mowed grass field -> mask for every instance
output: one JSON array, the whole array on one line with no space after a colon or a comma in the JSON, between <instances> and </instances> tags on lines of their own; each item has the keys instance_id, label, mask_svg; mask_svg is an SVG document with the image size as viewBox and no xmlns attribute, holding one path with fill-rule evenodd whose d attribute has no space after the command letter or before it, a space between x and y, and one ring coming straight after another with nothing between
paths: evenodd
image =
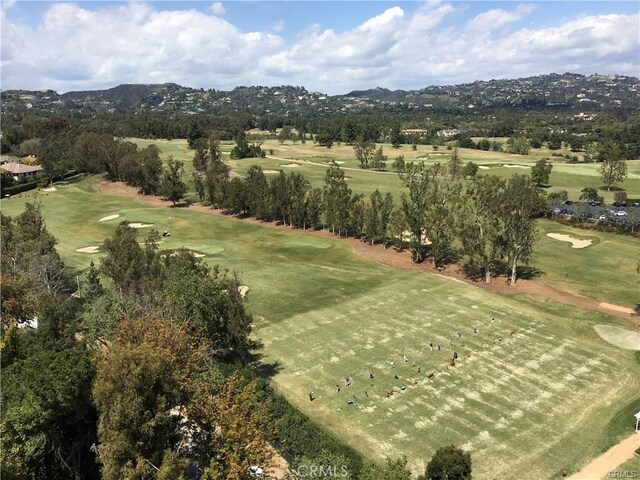
<instances>
[{"instance_id":1,"label":"mowed grass field","mask_svg":"<svg viewBox=\"0 0 640 480\"><path fill-rule=\"evenodd\" d=\"M541 272L537 280L571 292L589 296L598 300L631 308L640 302L640 291L637 287L637 274L635 270L640 247L637 239L621 235L566 227L555 222L543 220L538 222L539 234L530 265ZM268 141L263 145L265 149L274 148L274 158L229 160L228 153L232 145L227 143L221 146L225 160L236 171L244 175L251 165L260 164L265 171L274 172L279 170L300 172L315 186L322 186L328 163L333 159L340 162L348 182L354 192L369 195L377 188L382 192L391 191L398 203L403 189L396 174L391 172L377 172L359 169L351 146L341 145L328 149L316 146L311 143L294 145L289 142L281 145L276 141ZM528 172L537 155L521 156L475 150L461 149L463 157L468 154L474 161L483 162L480 174L488 172L507 177L516 173ZM552 184L557 179L572 193L571 198L578 198L583 184L595 187L599 186L598 164L555 164L552 173ZM162 151L164 160L170 155L185 161L185 179L190 182L192 150L188 150L185 140L157 141L134 139L142 147L155 142ZM384 149L390 157L394 151L407 154L407 160L422 160L428 155L431 162L448 160L449 153L442 147L434 152L432 146L420 145L415 153L406 145L396 151L386 144ZM630 189L629 195L640 199L640 161L628 162L630 175L625 183ZM548 238L546 233L564 233L576 238L592 239L592 245L583 249L572 249L571 244ZM612 199L613 192L599 192ZM498 166L499 162L503 162L510 166ZM549 190L557 190L561 187L553 187ZM267 173L268 178L276 173Z\"/></svg>"},{"instance_id":2,"label":"mowed grass field","mask_svg":"<svg viewBox=\"0 0 640 480\"><path fill-rule=\"evenodd\" d=\"M389 144L380 144L388 158L386 173L360 169L352 145L335 145L330 149L316 145L309 141L305 144L287 142L282 145L277 140L265 140L262 146L267 152L273 149L273 158L232 160L228 157L234 142L224 142L221 146L224 160L237 172L244 176L251 165L258 164L265 170L295 171L304 174L313 186L321 186L324 181L324 176L330 162L336 160L345 171L349 184L354 192L369 195L376 189L385 192L390 191L398 201L403 188L398 177L392 170L392 163L395 157L402 155L406 161L423 162L429 164L449 162L451 152L441 145L436 151L432 145L419 145L414 152L408 144L394 150ZM516 173L530 173L531 166L542 157L550 158L553 165L548 192L566 190L570 199L577 200L581 194L581 190L586 187L599 188L602 184L599 173L600 164L570 164L561 159L550 157L549 149L531 149L530 155L525 156L460 148L459 153L463 162L473 161L480 166L479 174L492 174L507 178ZM161 150L164 161L171 155L184 162L186 178L191 183L193 151L188 149L186 139L164 140L129 139L142 147L155 143ZM640 198L640 160L628 161L628 178L618 186L627 190L629 198ZM609 203L613 201L614 191L601 190L599 194ZM299 167L284 167L295 162Z\"/></svg>"},{"instance_id":3,"label":"mowed grass field","mask_svg":"<svg viewBox=\"0 0 640 480\"><path fill-rule=\"evenodd\" d=\"M295 405L371 459L407 454L411 468L420 474L436 448L453 442L473 452L474 478L557 478L562 470L575 471L633 430L633 414L640 409L640 384L637 355L604 342L594 331L593 325L631 326L623 320L546 301L493 294L457 281L425 273L395 270L357 256L345 241L284 228L276 229L182 208L164 208L127 198L99 194L95 176L74 184L58 185L56 191L39 195L50 231L59 239L59 251L70 264L81 269L102 255L75 253L77 248L101 244L121 219L150 224L159 231L169 230L172 236L162 239L161 249L184 247L205 254L204 261L239 271L249 288L248 305L255 317L254 336L263 342L265 359L279 364L274 383ZM16 215L36 193L1 201L2 213ZM460 356L455 367L444 368L454 351ZM429 341L441 345L441 351L429 351ZM100 223L101 218L119 213L120 218ZM346 374L354 379L348 388L342 382ZM310 390L318 397L313 403L308 400ZM430 370L436 373L430 380L424 374ZM140 242L147 230L140 229ZM480 327L474 335L472 325Z\"/></svg>"},{"instance_id":4,"label":"mowed grass field","mask_svg":"<svg viewBox=\"0 0 640 480\"><path fill-rule=\"evenodd\" d=\"M640 303L640 289L638 285L639 276L636 268L640 253L640 241L634 237L611 233L575 228L547 220L538 220L538 236L529 265L541 271L535 280L549 284L563 290L594 298L601 301L631 308ZM571 243L557 240L546 236L550 233L565 234L577 239L591 240L591 244L585 248L573 248Z\"/></svg>"}]
</instances>

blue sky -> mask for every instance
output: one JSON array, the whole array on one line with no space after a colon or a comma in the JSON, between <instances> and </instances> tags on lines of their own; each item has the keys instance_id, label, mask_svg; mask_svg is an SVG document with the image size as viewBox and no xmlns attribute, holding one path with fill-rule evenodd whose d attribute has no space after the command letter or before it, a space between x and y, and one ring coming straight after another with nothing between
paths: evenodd
<instances>
[{"instance_id":1,"label":"blue sky","mask_svg":"<svg viewBox=\"0 0 640 480\"><path fill-rule=\"evenodd\" d=\"M121 83L173 82L196 87L228 89L238 85L298 85L332 94L379 86L391 88L419 88L431 84L442 84L556 72L639 74L640 38L637 2L483 2L479 1L375 2L295 1L281 2L34 2L2 0L2 88L52 88L60 91L109 87Z\"/></svg>"}]
</instances>

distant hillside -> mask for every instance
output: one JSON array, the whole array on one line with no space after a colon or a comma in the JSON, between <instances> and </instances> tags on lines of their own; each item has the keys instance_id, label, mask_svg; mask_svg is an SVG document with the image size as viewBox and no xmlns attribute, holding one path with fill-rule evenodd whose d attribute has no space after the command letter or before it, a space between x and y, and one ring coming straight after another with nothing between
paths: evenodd
<instances>
[{"instance_id":1,"label":"distant hillside","mask_svg":"<svg viewBox=\"0 0 640 480\"><path fill-rule=\"evenodd\" d=\"M144 104L155 104L154 98L160 102L166 97L176 93L184 91L188 92L196 90L184 87L171 83L164 84L125 84L105 90L89 91L73 91L61 95L62 98L73 102L92 105L93 104L103 104L111 106L118 109L134 109Z\"/></svg>"},{"instance_id":2,"label":"distant hillside","mask_svg":"<svg viewBox=\"0 0 640 480\"><path fill-rule=\"evenodd\" d=\"M392 102L404 102L411 93L404 90L395 90L393 91L385 88L377 87L375 89L363 90L356 90L344 95L337 96L343 98L356 98Z\"/></svg>"},{"instance_id":3,"label":"distant hillside","mask_svg":"<svg viewBox=\"0 0 640 480\"><path fill-rule=\"evenodd\" d=\"M61 95L51 90L40 91L9 90L1 93L2 108L4 112L33 110L54 111L111 112L120 111L181 113L185 114L246 112L253 115L323 113L345 113L390 108L399 105L412 108L434 109L451 108L461 109L515 107L539 109L562 107L584 110L603 109L640 109L640 80L636 77L613 75L585 75L566 73L543 75L518 79L479 81L465 84L445 86L430 86L417 90L392 90L381 88L353 91L344 95L331 96L318 92L309 92L305 88L291 86L269 87L261 86L237 87L230 91L207 90L185 87L171 83L159 84L127 84L104 90L69 92Z\"/></svg>"}]
</instances>

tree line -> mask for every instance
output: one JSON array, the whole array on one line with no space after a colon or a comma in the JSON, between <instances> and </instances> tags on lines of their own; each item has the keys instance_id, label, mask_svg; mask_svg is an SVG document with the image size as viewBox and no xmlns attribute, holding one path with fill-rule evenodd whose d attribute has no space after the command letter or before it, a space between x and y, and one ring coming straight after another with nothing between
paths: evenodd
<instances>
[{"instance_id":1,"label":"tree line","mask_svg":"<svg viewBox=\"0 0 640 480\"><path fill-rule=\"evenodd\" d=\"M252 114L247 111L195 115L139 112L135 113L120 112L108 113L71 112L54 114L46 112L9 113L3 117L0 152L27 155L39 140L69 131L76 137L83 132L90 132L118 137L137 137L151 139L165 139L186 138L191 142L214 133L222 140L231 140L254 127L267 132L271 138L278 138L278 129L284 130L283 138L292 140L313 137L321 145L331 145L339 142L352 145L359 139L372 142L387 142L393 145L408 144L443 144L443 139L436 134L441 129L456 128L463 132L460 139L464 148L497 149L502 145L485 137L503 137L524 138L528 146L535 148L545 145L553 151L566 144L575 152L581 151L590 159L597 146L609 141L617 145L625 159L640 158L640 122L637 113L623 109L611 112L600 111L589 121L573 120L574 110L541 110L521 109L515 106L507 108L484 108L473 112L460 108L442 108L417 111L406 106L395 108L389 106L386 111L375 112L332 113L319 111L292 112L288 115L276 114ZM403 129L423 129L419 135ZM470 137L484 137L476 143ZM594 158L602 161L597 150ZM292 129L296 129L297 135L289 135Z\"/></svg>"},{"instance_id":2,"label":"tree line","mask_svg":"<svg viewBox=\"0 0 640 480\"><path fill-rule=\"evenodd\" d=\"M281 171L270 179L258 164L251 166L244 178L237 176L231 178L229 168L222 162L216 141L212 139L208 149L195 152L193 183L200 202L241 217L252 217L264 221L275 221L293 228L312 229L326 228L336 235L359 238L372 244L379 243L386 247L391 242L401 249L408 245L415 263L430 259L436 269L466 256L471 272L481 268L486 281L507 265L511 283L516 282L518 265L526 264L531 254L536 233L535 219L544 212L544 195L528 175L516 175L507 180L489 175L466 178L467 168L455 154L447 165L436 164L432 166L409 162L397 173L406 190L397 203L391 194L377 190L367 197L353 192L343 170L334 162L326 170L323 187L314 187L301 173Z\"/></svg>"}]
</instances>

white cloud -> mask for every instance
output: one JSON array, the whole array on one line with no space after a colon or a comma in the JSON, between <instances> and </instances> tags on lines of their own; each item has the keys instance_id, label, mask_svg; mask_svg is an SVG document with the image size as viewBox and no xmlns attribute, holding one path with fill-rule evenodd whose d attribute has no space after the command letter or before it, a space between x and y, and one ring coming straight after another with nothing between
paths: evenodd
<instances>
[{"instance_id":1,"label":"white cloud","mask_svg":"<svg viewBox=\"0 0 640 480\"><path fill-rule=\"evenodd\" d=\"M0 3L0 9L3 11L5 11L11 8L15 5L16 1L17 0L2 0Z\"/></svg>"},{"instance_id":2,"label":"white cloud","mask_svg":"<svg viewBox=\"0 0 640 480\"><path fill-rule=\"evenodd\" d=\"M520 4L515 10L509 11L501 9L492 9L478 15L470 21L468 25L471 30L482 31L494 30L502 27L506 25L520 20L524 17L532 12L535 8L532 4Z\"/></svg>"},{"instance_id":3,"label":"white cloud","mask_svg":"<svg viewBox=\"0 0 640 480\"><path fill-rule=\"evenodd\" d=\"M220 16L225 14L226 13L226 9L225 8L221 2L216 2L211 5L210 9L215 15L219 15Z\"/></svg>"},{"instance_id":4,"label":"white cloud","mask_svg":"<svg viewBox=\"0 0 640 480\"><path fill-rule=\"evenodd\" d=\"M513 28L516 21L531 12L531 6L523 4L511 11L496 9L482 13L467 23L460 22L464 7L438 1L423 3L411 13L394 6L351 29L340 32L315 24L288 41L278 34L284 24L266 25L264 31L246 32L219 16L191 10L159 11L145 3L132 3L86 9L71 3L52 4L36 27L12 23L3 12L1 78L4 88L52 88L61 91L110 87L122 83L173 82L189 86L227 89L239 85L303 85L312 90L335 93L381 85L391 88L418 88L435 83L454 83L479 79L568 71L638 75L639 15L616 14L580 17L545 28ZM481 28L483 24L492 26L491 35ZM512 25L509 31L498 27Z\"/></svg>"},{"instance_id":5,"label":"white cloud","mask_svg":"<svg viewBox=\"0 0 640 480\"><path fill-rule=\"evenodd\" d=\"M273 25L273 31L277 32L281 32L283 30L284 26L284 20L280 19Z\"/></svg>"}]
</instances>

